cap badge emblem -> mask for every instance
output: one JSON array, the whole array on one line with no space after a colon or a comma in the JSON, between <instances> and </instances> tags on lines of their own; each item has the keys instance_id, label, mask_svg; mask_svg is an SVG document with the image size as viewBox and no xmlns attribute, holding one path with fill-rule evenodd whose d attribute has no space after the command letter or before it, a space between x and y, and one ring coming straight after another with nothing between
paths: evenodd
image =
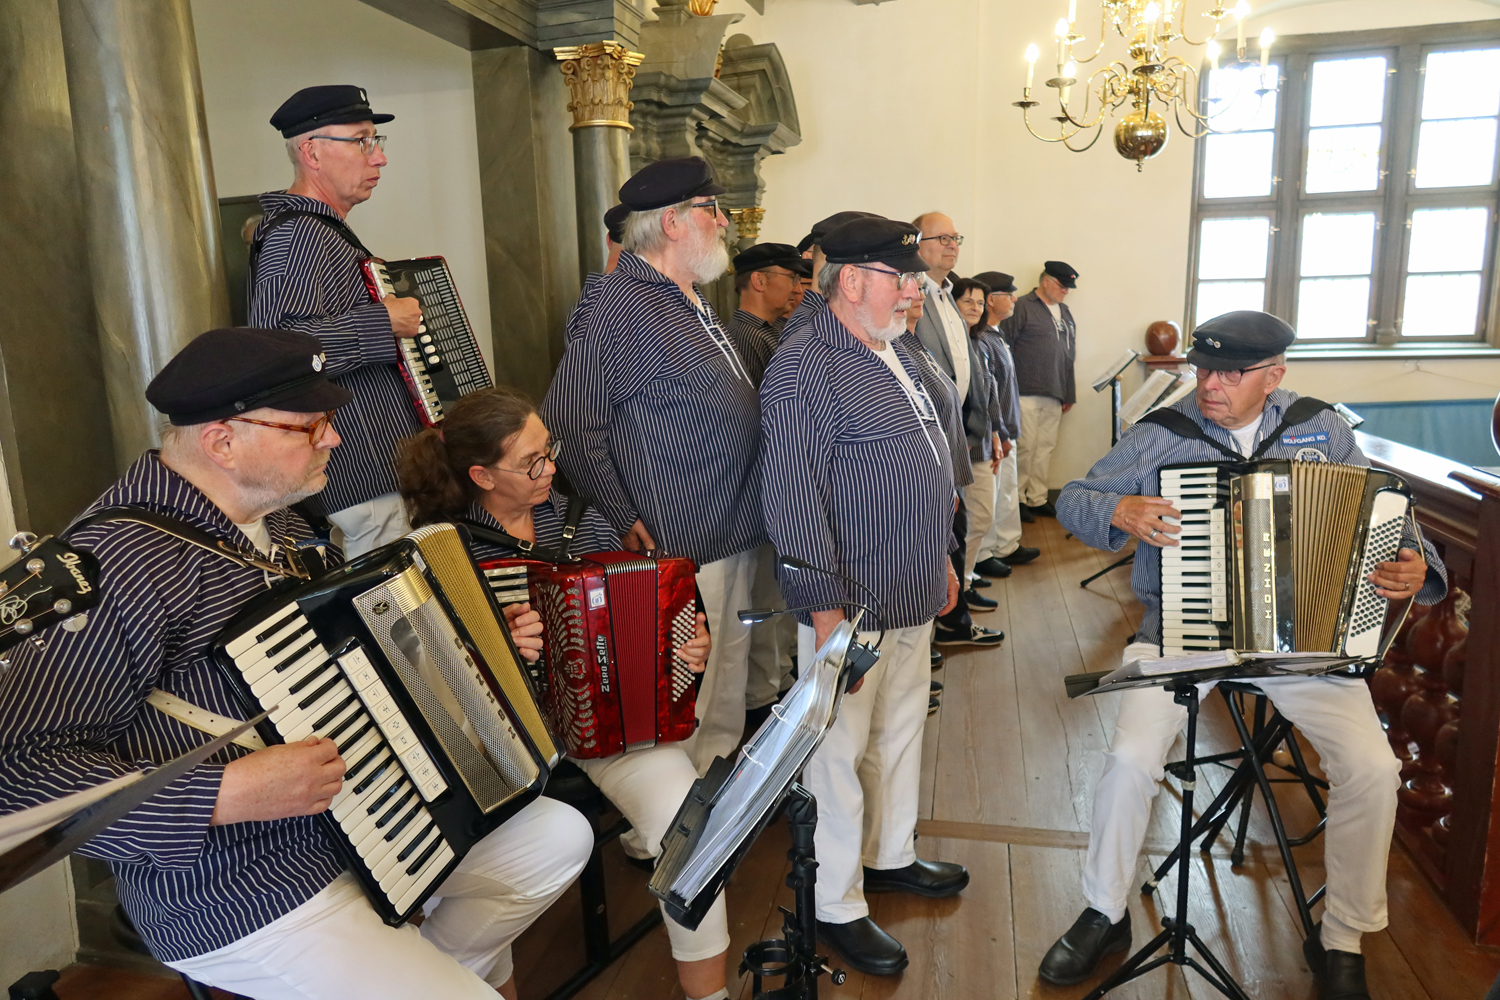
<instances>
[{"instance_id":1,"label":"cap badge emblem","mask_svg":"<svg viewBox=\"0 0 1500 1000\"><path fill-rule=\"evenodd\" d=\"M361 88L359 91L360 101L367 102L368 98L365 90Z\"/></svg>"},{"instance_id":2,"label":"cap badge emblem","mask_svg":"<svg viewBox=\"0 0 1500 1000\"><path fill-rule=\"evenodd\" d=\"M1216 348L1222 348L1222 345L1220 341L1209 338L1204 338L1206 342Z\"/></svg>"},{"instance_id":3,"label":"cap badge emblem","mask_svg":"<svg viewBox=\"0 0 1500 1000\"><path fill-rule=\"evenodd\" d=\"M916 235L911 233L903 234L902 241L902 245L913 245L916 241Z\"/></svg>"},{"instance_id":4,"label":"cap badge emblem","mask_svg":"<svg viewBox=\"0 0 1500 1000\"><path fill-rule=\"evenodd\" d=\"M324 365L324 355L320 354L315 354L312 358L312 367L315 372L321 372Z\"/></svg>"}]
</instances>

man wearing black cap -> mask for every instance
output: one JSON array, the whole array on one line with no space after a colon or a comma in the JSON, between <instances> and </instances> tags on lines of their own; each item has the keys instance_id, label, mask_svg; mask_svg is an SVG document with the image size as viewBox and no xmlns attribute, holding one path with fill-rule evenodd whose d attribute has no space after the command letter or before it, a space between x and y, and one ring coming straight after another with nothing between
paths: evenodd
<instances>
[{"instance_id":1,"label":"man wearing black cap","mask_svg":"<svg viewBox=\"0 0 1500 1000\"><path fill-rule=\"evenodd\" d=\"M1016 444L1021 430L1020 397L1013 354L1000 331L1000 323L1013 314L1017 299L1017 288L1011 275L996 271L985 271L973 277L989 288L984 322L974 334L985 353L986 362L996 382L1000 403L1001 462L995 476L995 489L990 527L977 545L975 568L981 575L999 578L1008 577L1012 567L1029 563L1040 555L1040 549L1021 545L1022 533L1018 489Z\"/></svg>"},{"instance_id":2,"label":"man wearing black cap","mask_svg":"<svg viewBox=\"0 0 1500 1000\"><path fill-rule=\"evenodd\" d=\"M795 247L785 244L761 243L741 252L733 260L736 290L739 295L738 307L728 326L729 335L758 385L780 339L779 322L790 316L802 276L812 275L812 265Z\"/></svg>"},{"instance_id":3,"label":"man wearing black cap","mask_svg":"<svg viewBox=\"0 0 1500 1000\"><path fill-rule=\"evenodd\" d=\"M736 613L748 606L756 550L766 541L760 498L760 411L755 381L697 286L722 276L730 262L721 235L729 224L715 197L723 192L706 161L695 157L658 161L637 172L620 188L620 200L631 209L623 229L624 249L615 270L600 281L581 335L568 344L543 405L543 420L566 445L559 462L570 482L591 499L634 551L657 548L693 559L700 567L698 581L714 642L697 699L699 730L683 745L701 775L717 755L732 755L743 732L749 632Z\"/></svg>"},{"instance_id":4,"label":"man wearing black cap","mask_svg":"<svg viewBox=\"0 0 1500 1000\"><path fill-rule=\"evenodd\" d=\"M805 288L802 297L782 327L781 338L786 339L795 329L824 307L826 303L816 286L816 278L826 261L821 248L822 239L828 232L847 221L863 217L879 217L871 213L853 210L836 213L815 223L809 232L799 243L796 248L803 258L810 261L814 280L813 287Z\"/></svg>"},{"instance_id":5,"label":"man wearing black cap","mask_svg":"<svg viewBox=\"0 0 1500 1000\"><path fill-rule=\"evenodd\" d=\"M930 639L933 619L958 601L958 580L949 561L955 493L950 447L916 362L895 340L905 333L905 311L920 294L915 276L928 266L917 253L918 230L906 223L865 216L828 231L821 245L827 261L816 278L827 305L784 342L769 366L761 393L765 443L764 486L766 526L777 551L829 572L781 571L781 587L791 607L819 609L799 612L799 662L807 662L844 616L847 602L869 604L887 631L879 661L843 701L838 717L802 775L819 804L816 836L818 930L857 970L876 975L895 975L908 964L904 947L870 919L866 892L909 892L934 898L955 895L969 882L962 866L919 860L914 849L922 734L928 706Z\"/></svg>"},{"instance_id":6,"label":"man wearing black cap","mask_svg":"<svg viewBox=\"0 0 1500 1000\"><path fill-rule=\"evenodd\" d=\"M625 221L631 211L622 203L614 206L604 214L603 220L606 230L606 242L608 254L604 273L592 272L585 276L579 298L569 315L565 327L565 343L570 343L582 334L586 326L588 312L598 291L599 284L605 274L612 273L617 265L622 249L623 232Z\"/></svg>"},{"instance_id":7,"label":"man wearing black cap","mask_svg":"<svg viewBox=\"0 0 1500 1000\"><path fill-rule=\"evenodd\" d=\"M1056 516L1056 510L1048 498L1048 478L1052 453L1056 446L1061 418L1076 402L1074 364L1076 349L1076 325L1064 300L1076 285L1077 271L1061 261L1046 261L1037 287L1016 302L1014 314L999 326L1014 355L1021 405L1021 434L1017 449L1017 468L1021 509L1033 516Z\"/></svg>"},{"instance_id":8,"label":"man wearing black cap","mask_svg":"<svg viewBox=\"0 0 1500 1000\"><path fill-rule=\"evenodd\" d=\"M326 346L330 376L354 395L343 420L344 444L330 460L328 489L315 501L342 532L345 550L351 558L400 537L408 528L393 468L397 440L422 429L400 372L398 337L416 337L422 314L415 298L391 296L372 303L361 273L360 263L371 256L344 221L351 209L369 199L387 162L376 126L393 120L394 115L373 113L363 88L343 85L303 88L286 101L270 120L281 133L294 166L295 178L289 189L260 195L264 215L250 249L249 321L255 325L297 330L317 336Z\"/></svg>"},{"instance_id":9,"label":"man wearing black cap","mask_svg":"<svg viewBox=\"0 0 1500 1000\"><path fill-rule=\"evenodd\" d=\"M1285 322L1267 313L1244 311L1221 315L1197 327L1188 361L1197 367L1197 393L1134 424L1084 478L1067 484L1057 502L1059 522L1087 545L1116 552L1132 537L1138 539L1131 586L1146 612L1123 661L1160 655L1164 624L1160 549L1177 545L1181 513L1159 495L1159 470L1166 465L1261 458L1369 465L1347 425L1327 404L1278 388L1285 372L1285 351L1296 335ZM1310 966L1323 982L1324 996L1341 1000L1367 998L1359 937L1386 925L1385 873L1397 802L1400 765L1392 753L1365 684L1356 678L1281 677L1257 680L1257 685L1316 748L1330 781L1324 844L1328 873L1325 913L1319 934L1304 944ZM1039 974L1050 983L1072 984L1089 977L1102 954L1129 948L1130 928L1126 902L1166 757L1187 714L1162 688L1143 688L1122 693L1115 732L1096 791L1082 890L1089 907L1045 956ZM1380 597L1434 603L1446 594L1446 573L1430 546L1423 553L1408 535L1396 561L1379 564L1369 578Z\"/></svg>"},{"instance_id":10,"label":"man wearing black cap","mask_svg":"<svg viewBox=\"0 0 1500 1000\"><path fill-rule=\"evenodd\" d=\"M161 450L142 455L67 533L72 544L100 560L103 597L80 632L50 631L44 650L26 643L0 678L0 813L30 807L172 759L206 743L217 723L245 719L244 708L208 652L211 641L243 606L286 577L310 571L294 550L313 533L288 505L323 489L325 465L341 439L331 420L351 394L328 378L323 346L312 336L289 331L240 328L207 332L186 346L150 383L146 398L170 419ZM541 798L477 845L438 891L441 901L418 934L385 926L360 890L318 816L340 792L346 763L332 734L347 739L335 718L300 742L265 747L255 738L221 751L88 843L80 853L110 862L125 910L157 959L201 982L262 1000L346 996L383 1000L421 996L514 998L508 945L577 876L593 847L588 823L566 805ZM89 513L120 505L154 512L219 542L224 553L203 548L156 526L116 520L90 521Z\"/></svg>"}]
</instances>

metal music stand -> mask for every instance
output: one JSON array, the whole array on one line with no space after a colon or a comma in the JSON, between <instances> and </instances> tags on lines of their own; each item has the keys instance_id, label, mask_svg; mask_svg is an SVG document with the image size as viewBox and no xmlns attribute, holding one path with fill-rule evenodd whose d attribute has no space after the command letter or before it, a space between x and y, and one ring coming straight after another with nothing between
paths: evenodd
<instances>
[{"instance_id":1,"label":"metal music stand","mask_svg":"<svg viewBox=\"0 0 1500 1000\"><path fill-rule=\"evenodd\" d=\"M1105 382L1102 378L1094 383L1095 392L1099 392L1108 387L1111 393L1111 447L1117 445L1123 430L1120 414L1122 406L1122 379L1124 371L1128 369L1130 364L1139 356L1139 352L1131 351L1130 356ZM1101 577L1118 568L1132 564L1134 557L1133 553L1113 563L1104 569L1081 581L1079 585L1084 588Z\"/></svg>"},{"instance_id":2,"label":"metal music stand","mask_svg":"<svg viewBox=\"0 0 1500 1000\"><path fill-rule=\"evenodd\" d=\"M1068 676L1065 680L1069 697L1157 685L1173 693L1174 701L1187 709L1186 749L1182 760L1166 768L1180 783L1182 795L1175 912L1162 918L1162 931L1130 957L1082 1000L1099 1000L1115 988L1143 976L1168 963L1193 969L1221 994L1234 1000L1250 1000L1249 996L1199 936L1188 918L1189 881L1193 831L1193 804L1197 770L1196 741L1199 707L1198 684L1210 681L1254 679L1269 676L1328 673L1362 661L1355 658L1339 658L1301 668L1278 667L1275 658L1241 659L1236 653L1225 652L1226 664L1153 675L1127 666L1116 671ZM1155 954L1165 946L1166 954Z\"/></svg>"}]
</instances>

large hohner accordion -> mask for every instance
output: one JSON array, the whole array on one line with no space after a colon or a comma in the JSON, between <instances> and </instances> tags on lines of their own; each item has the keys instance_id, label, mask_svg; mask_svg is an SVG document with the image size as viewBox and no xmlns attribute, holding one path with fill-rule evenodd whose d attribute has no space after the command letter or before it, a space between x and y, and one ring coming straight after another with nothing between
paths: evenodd
<instances>
[{"instance_id":1,"label":"large hohner accordion","mask_svg":"<svg viewBox=\"0 0 1500 1000\"><path fill-rule=\"evenodd\" d=\"M341 790L322 817L385 922L398 925L416 911L476 842L538 796L559 755L489 592L478 573L459 529L442 524L423 529L313 580L277 587L248 605L214 641L214 655L253 711L272 710L258 730L269 745L319 736L335 740L348 767Z\"/></svg>"},{"instance_id":2,"label":"large hohner accordion","mask_svg":"<svg viewBox=\"0 0 1500 1000\"><path fill-rule=\"evenodd\" d=\"M600 552L559 564L527 559L492 559L479 562L501 605L529 601L543 621L545 658L538 666L539 685L547 712L569 755L578 759L598 758L690 737L695 728L695 678L677 651L696 634L695 566L690 559L673 557L654 558L630 552Z\"/></svg>"},{"instance_id":3,"label":"large hohner accordion","mask_svg":"<svg viewBox=\"0 0 1500 1000\"><path fill-rule=\"evenodd\" d=\"M391 295L416 298L422 309L422 324L416 338L399 338L400 367L422 424L435 427L443 417L444 407L467 393L493 385L444 258L437 256L388 262L372 257L362 264L365 283L373 299L379 301Z\"/></svg>"},{"instance_id":4,"label":"large hohner accordion","mask_svg":"<svg viewBox=\"0 0 1500 1000\"><path fill-rule=\"evenodd\" d=\"M1182 514L1180 545L1162 548L1162 649L1164 656L1221 649L1249 652L1329 653L1345 657L1373 657L1379 653L1388 604L1366 579L1379 563L1396 559L1411 505L1410 489L1400 477L1379 470L1320 462L1263 460L1244 463L1208 463L1165 466L1160 472L1160 491Z\"/></svg>"}]
</instances>

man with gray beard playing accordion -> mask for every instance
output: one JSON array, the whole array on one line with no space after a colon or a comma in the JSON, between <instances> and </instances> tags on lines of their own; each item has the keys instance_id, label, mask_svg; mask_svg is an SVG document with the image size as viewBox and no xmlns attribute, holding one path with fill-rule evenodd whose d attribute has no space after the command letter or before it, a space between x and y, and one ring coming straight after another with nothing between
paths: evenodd
<instances>
[{"instance_id":1,"label":"man with gray beard playing accordion","mask_svg":"<svg viewBox=\"0 0 1500 1000\"><path fill-rule=\"evenodd\" d=\"M552 437L529 400L505 386L471 392L449 408L441 432L430 428L403 442L397 465L402 494L413 526L442 522L467 522L479 532L471 543L477 560L518 557L539 558L562 543L571 500L551 488L562 443ZM660 853L660 842L698 775L680 742L665 743L575 762L626 817L652 858ZM724 899L717 898L696 930L689 930L667 916L666 926L681 985L688 1000L720 1000L727 997L725 957L729 942ZM561 639L545 635L541 618L526 602L504 606L507 623L522 655L534 663L548 645L561 647ZM600 512L589 508L574 525L570 551L582 555L620 550L622 539ZM675 651L696 672L701 672L710 647L702 612L697 614L697 636Z\"/></svg>"},{"instance_id":2,"label":"man with gray beard playing accordion","mask_svg":"<svg viewBox=\"0 0 1500 1000\"><path fill-rule=\"evenodd\" d=\"M1132 537L1138 540L1131 585L1146 612L1123 662L1158 655L1163 636L1162 550L1178 546L1181 513L1160 492L1163 466L1268 458L1369 466L1346 423L1326 404L1279 389L1295 332L1277 316L1242 310L1217 317L1197 327L1188 361L1197 367L1197 393L1131 427L1085 478L1068 483L1057 502L1059 522L1087 545L1116 552ZM1400 767L1385 737L1366 684L1355 678L1289 676L1257 679L1256 684L1316 748L1329 781L1325 843L1327 890L1323 922L1303 948L1328 1000L1367 999L1360 934L1382 930L1387 924L1385 874L1396 809ZM1088 978L1103 955L1129 948L1131 934L1126 901L1167 756L1187 714L1160 686L1123 692L1116 727L1095 794L1082 890L1089 907L1043 958L1039 975L1050 983L1069 985ZM1418 552L1414 537L1403 536L1397 560L1379 563L1369 578L1380 598L1434 604L1446 594L1446 574L1433 549Z\"/></svg>"},{"instance_id":3,"label":"man with gray beard playing accordion","mask_svg":"<svg viewBox=\"0 0 1500 1000\"><path fill-rule=\"evenodd\" d=\"M193 340L151 381L146 397L171 420L160 451L147 451L90 509L127 506L160 516L224 551L201 547L164 527L126 521L76 524L66 536L100 560L102 600L81 632L50 631L44 651L24 643L0 685L0 814L30 807L172 759L207 743L216 722L247 718L241 702L210 648L229 620L293 570L294 548L313 534L308 524L287 506L324 488L326 460L342 439L330 421L351 394L326 378L320 342L298 332L240 328L211 331ZM568 887L590 857L594 839L588 821L567 805L539 797L474 845L435 891L437 903L420 929L388 926L363 892L321 817L346 787L344 752L358 774L359 736L335 726L311 721L308 739L252 750L231 744L85 845L79 853L110 862L123 906L157 960L201 982L260 1000L409 1000L416 997L515 999L509 944ZM281 722L317 714L320 703L286 706Z\"/></svg>"}]
</instances>

